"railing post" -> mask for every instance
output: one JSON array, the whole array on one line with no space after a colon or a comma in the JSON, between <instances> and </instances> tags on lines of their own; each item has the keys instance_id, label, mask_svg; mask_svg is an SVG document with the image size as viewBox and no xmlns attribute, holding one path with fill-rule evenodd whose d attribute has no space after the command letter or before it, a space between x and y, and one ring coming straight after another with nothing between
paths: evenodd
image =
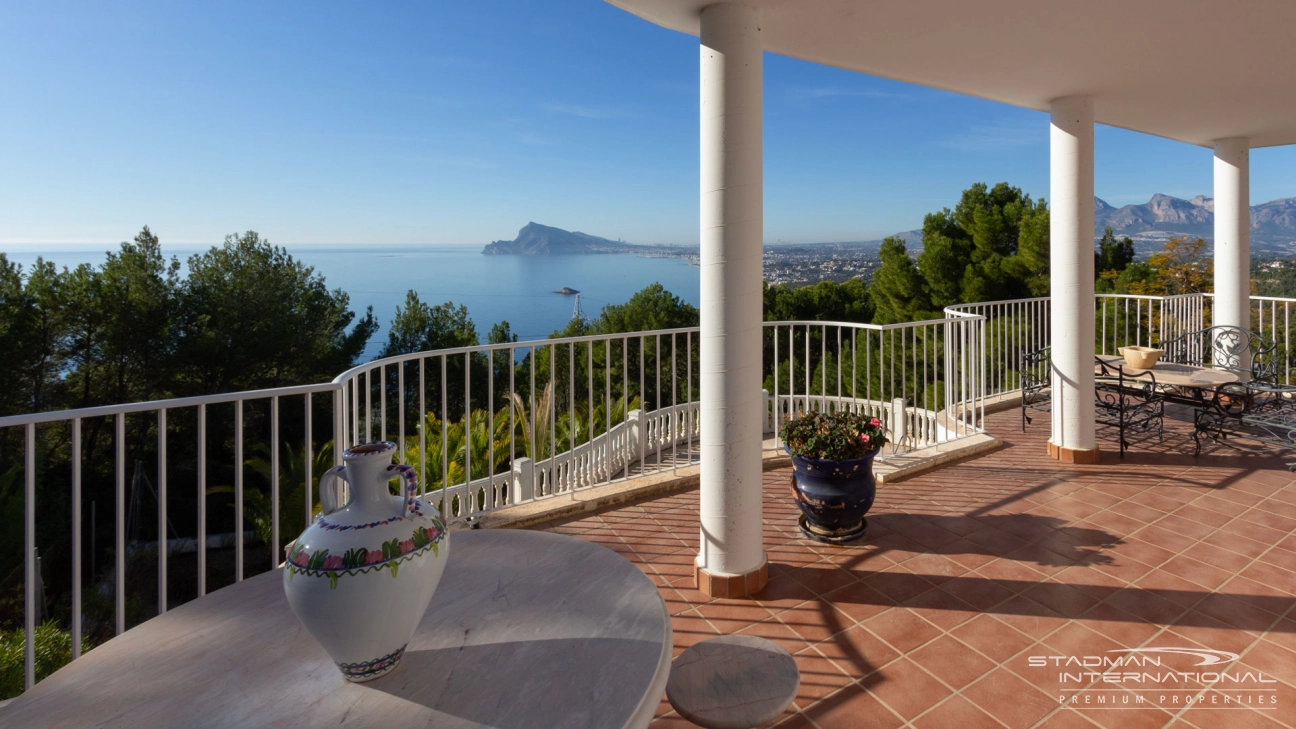
<instances>
[{"instance_id":1,"label":"railing post","mask_svg":"<svg viewBox=\"0 0 1296 729\"><path fill-rule=\"evenodd\" d=\"M906 399L902 397L892 399L888 421L889 437L893 444L893 453L897 452L903 440L908 434L907 403Z\"/></svg>"},{"instance_id":2,"label":"railing post","mask_svg":"<svg viewBox=\"0 0 1296 729\"><path fill-rule=\"evenodd\" d=\"M534 499L535 494L534 471L534 460L524 457L513 460L512 466L512 490L510 504L526 503Z\"/></svg>"}]
</instances>

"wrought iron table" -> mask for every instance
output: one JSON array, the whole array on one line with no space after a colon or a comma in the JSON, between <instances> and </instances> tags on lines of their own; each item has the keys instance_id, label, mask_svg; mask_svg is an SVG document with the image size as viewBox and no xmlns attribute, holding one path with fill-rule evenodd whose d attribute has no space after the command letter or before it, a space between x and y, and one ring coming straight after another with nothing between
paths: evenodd
<instances>
[{"instance_id":1,"label":"wrought iron table","mask_svg":"<svg viewBox=\"0 0 1296 729\"><path fill-rule=\"evenodd\" d=\"M183 605L99 646L0 710L0 723L8 729L96 727L425 727L523 729L556 726L595 729L648 726L662 698L672 655L671 620L658 590L636 566L599 545L553 534L516 530L454 531L451 562L400 666L388 675L364 684L348 683L287 607L280 570L254 577Z\"/></svg>"}]
</instances>

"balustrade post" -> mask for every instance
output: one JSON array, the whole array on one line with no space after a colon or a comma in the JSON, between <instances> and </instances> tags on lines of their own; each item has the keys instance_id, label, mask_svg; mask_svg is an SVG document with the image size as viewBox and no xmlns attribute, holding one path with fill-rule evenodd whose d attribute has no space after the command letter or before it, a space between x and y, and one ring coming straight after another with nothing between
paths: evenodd
<instances>
[{"instance_id":1,"label":"balustrade post","mask_svg":"<svg viewBox=\"0 0 1296 729\"><path fill-rule=\"evenodd\" d=\"M534 462L529 458L523 457L515 459L512 464L512 478L510 504L514 505L528 502L533 500L535 495L534 470Z\"/></svg>"}]
</instances>

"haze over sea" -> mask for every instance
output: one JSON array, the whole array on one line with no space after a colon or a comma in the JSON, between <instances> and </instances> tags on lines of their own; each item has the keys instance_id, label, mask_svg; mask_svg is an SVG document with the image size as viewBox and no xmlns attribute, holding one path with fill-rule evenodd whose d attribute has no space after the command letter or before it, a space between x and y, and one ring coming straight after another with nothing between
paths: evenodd
<instances>
[{"instance_id":1,"label":"haze over sea","mask_svg":"<svg viewBox=\"0 0 1296 729\"><path fill-rule=\"evenodd\" d=\"M633 293L655 282L695 306L699 299L699 270L683 259L647 258L630 255L488 256L477 246L401 246L353 248L293 246L288 252L324 276L329 289L340 288L350 294L352 310L358 315L371 305L381 328L366 347L363 360L374 358L387 340L386 327L409 289L416 290L423 301L435 305L450 301L467 306L483 342L492 324L507 319L520 340L542 339L565 325L572 315L575 297L554 293L564 286L579 290L585 315L595 317L605 304L625 302ZM33 250L29 247L5 255L28 271L39 256L70 269L84 262L102 266L106 251L118 247L106 245L82 250ZM210 247L162 245L166 257L178 256L183 266L190 255Z\"/></svg>"}]
</instances>

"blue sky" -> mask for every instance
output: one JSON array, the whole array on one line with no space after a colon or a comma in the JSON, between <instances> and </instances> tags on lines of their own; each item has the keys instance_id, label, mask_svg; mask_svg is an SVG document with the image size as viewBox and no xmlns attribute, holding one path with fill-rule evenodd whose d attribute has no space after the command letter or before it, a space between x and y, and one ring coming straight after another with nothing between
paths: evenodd
<instances>
[{"instance_id":1,"label":"blue sky","mask_svg":"<svg viewBox=\"0 0 1296 729\"><path fill-rule=\"evenodd\" d=\"M111 242L130 238L146 223L169 244L211 243L234 231L254 229L280 244L480 244L514 235L528 220L639 243L697 243L697 39L659 28L597 0L342 3L301 1L185 3L122 0L112 3L5 0L0 41L0 245ZM765 223L767 243L872 239L920 225L924 213L952 204L970 182L1004 180L1047 198L1047 116L1042 114L767 54L765 64ZM1096 193L1114 205L1145 202L1155 191L1186 197L1211 191L1211 151L1101 126L1097 133ZM1296 195L1295 151L1280 147L1252 152L1252 202Z\"/></svg>"}]
</instances>

